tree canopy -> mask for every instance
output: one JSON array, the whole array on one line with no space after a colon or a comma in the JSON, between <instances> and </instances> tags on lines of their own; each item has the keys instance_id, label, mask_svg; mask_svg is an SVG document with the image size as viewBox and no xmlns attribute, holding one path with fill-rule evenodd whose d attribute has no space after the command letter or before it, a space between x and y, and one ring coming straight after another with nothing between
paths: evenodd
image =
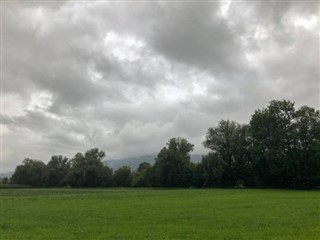
<instances>
[{"instance_id":1,"label":"tree canopy","mask_svg":"<svg viewBox=\"0 0 320 240\"><path fill-rule=\"evenodd\" d=\"M184 138L173 138L168 141L167 146L162 149L156 157L156 161L154 167L155 176L158 186L165 187L185 187L190 185L192 177L192 173L190 159L190 152L193 151L194 145L190 143Z\"/></svg>"}]
</instances>

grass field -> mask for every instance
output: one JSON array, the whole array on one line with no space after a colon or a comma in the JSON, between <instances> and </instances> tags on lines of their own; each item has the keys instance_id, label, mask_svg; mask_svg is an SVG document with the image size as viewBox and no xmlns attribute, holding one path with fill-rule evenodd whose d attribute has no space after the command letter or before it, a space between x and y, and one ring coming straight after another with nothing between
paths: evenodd
<instances>
[{"instance_id":1,"label":"grass field","mask_svg":"<svg viewBox=\"0 0 320 240\"><path fill-rule=\"evenodd\" d=\"M1 200L0 239L94 239L223 239L227 240L236 239L279 239L316 240L320 239L320 191L255 190L227 190L223 189L201 190L194 189L174 190L130 189L1 189Z\"/></svg>"}]
</instances>

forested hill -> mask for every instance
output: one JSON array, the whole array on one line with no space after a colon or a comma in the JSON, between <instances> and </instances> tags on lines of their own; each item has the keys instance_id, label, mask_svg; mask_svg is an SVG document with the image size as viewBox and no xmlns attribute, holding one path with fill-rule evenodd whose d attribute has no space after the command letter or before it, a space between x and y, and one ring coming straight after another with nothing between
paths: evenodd
<instances>
[{"instance_id":1,"label":"forested hill","mask_svg":"<svg viewBox=\"0 0 320 240\"><path fill-rule=\"evenodd\" d=\"M111 168L114 170L116 170L120 168L125 165L130 166L132 170L135 170L140 166L138 165L144 162L150 163L152 166L155 162L155 159L157 154L153 154L151 155L145 155L137 157L124 158L118 159L110 159L103 161L104 164L110 168ZM200 154L191 154L191 162L196 163L200 162L202 158L202 155Z\"/></svg>"}]
</instances>

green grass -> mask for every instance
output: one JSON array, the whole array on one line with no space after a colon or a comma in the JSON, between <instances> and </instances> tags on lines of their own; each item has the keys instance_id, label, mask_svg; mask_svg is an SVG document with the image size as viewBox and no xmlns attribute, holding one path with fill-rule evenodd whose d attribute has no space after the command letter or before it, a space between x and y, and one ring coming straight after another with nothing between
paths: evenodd
<instances>
[{"instance_id":1,"label":"green grass","mask_svg":"<svg viewBox=\"0 0 320 240\"><path fill-rule=\"evenodd\" d=\"M0 239L58 239L153 239L221 239L228 240L235 239L239 240L244 239L277 239L282 240L291 239L304 240L320 239L320 191L260 190L236 190L214 189L199 190L195 189L173 190L131 189L1 189L1 204Z\"/></svg>"}]
</instances>

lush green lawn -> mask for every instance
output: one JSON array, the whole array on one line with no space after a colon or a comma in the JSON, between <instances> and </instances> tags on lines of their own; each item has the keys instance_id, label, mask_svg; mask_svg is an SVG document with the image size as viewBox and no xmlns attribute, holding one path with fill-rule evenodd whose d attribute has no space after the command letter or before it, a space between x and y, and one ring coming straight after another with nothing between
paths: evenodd
<instances>
[{"instance_id":1,"label":"lush green lawn","mask_svg":"<svg viewBox=\"0 0 320 240\"><path fill-rule=\"evenodd\" d=\"M303 240L320 239L320 191L253 190L197 190L193 189L177 190L125 189L1 189L1 200L0 239L94 239L216 239L280 239L292 239Z\"/></svg>"}]
</instances>

